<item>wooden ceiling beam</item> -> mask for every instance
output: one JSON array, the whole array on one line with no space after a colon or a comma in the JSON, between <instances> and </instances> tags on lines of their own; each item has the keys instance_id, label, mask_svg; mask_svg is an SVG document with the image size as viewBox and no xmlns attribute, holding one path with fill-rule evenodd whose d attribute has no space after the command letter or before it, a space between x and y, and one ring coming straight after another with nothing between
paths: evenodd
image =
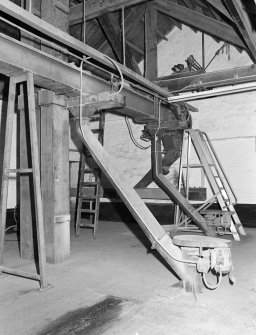
<instances>
[{"instance_id":1,"label":"wooden ceiling beam","mask_svg":"<svg viewBox=\"0 0 256 335\"><path fill-rule=\"evenodd\" d=\"M207 34L218 38L231 44L245 49L246 47L240 36L238 36L233 27L227 24L204 15L171 1L165 0L154 0L153 4L154 3L159 11L167 15L184 23L184 24L203 32Z\"/></svg>"},{"instance_id":2,"label":"wooden ceiling beam","mask_svg":"<svg viewBox=\"0 0 256 335\"><path fill-rule=\"evenodd\" d=\"M228 9L231 14L236 25L239 31L247 46L247 49L250 56L254 63L256 63L256 33L253 29L250 19L247 13L243 8L241 0L235 0L237 1L229 0L224 0L225 3Z\"/></svg>"},{"instance_id":3,"label":"wooden ceiling beam","mask_svg":"<svg viewBox=\"0 0 256 335\"><path fill-rule=\"evenodd\" d=\"M151 4L153 3L146 3L145 20L145 53L144 70L144 74L146 78L150 80L154 80L156 79L158 75L157 46L157 12L156 7Z\"/></svg>"},{"instance_id":4,"label":"wooden ceiling beam","mask_svg":"<svg viewBox=\"0 0 256 335\"><path fill-rule=\"evenodd\" d=\"M213 8L226 17L231 21L233 21L233 18L232 17L226 8L223 4L221 0L206 0L206 3L210 4L212 8Z\"/></svg>"},{"instance_id":5,"label":"wooden ceiling beam","mask_svg":"<svg viewBox=\"0 0 256 335\"><path fill-rule=\"evenodd\" d=\"M139 54L143 56L144 56L144 51L142 50L138 47L129 41L126 40L127 45L129 45L131 49L132 49L138 53Z\"/></svg>"},{"instance_id":6,"label":"wooden ceiling beam","mask_svg":"<svg viewBox=\"0 0 256 335\"><path fill-rule=\"evenodd\" d=\"M85 12L85 16L85 20L89 20L110 12L112 12L120 9L123 7L127 7L137 5L146 1L144 0L86 0L85 3L85 11L84 10L83 3L77 5L70 8L69 25L71 26L83 22L84 17L83 13Z\"/></svg>"},{"instance_id":7,"label":"wooden ceiling beam","mask_svg":"<svg viewBox=\"0 0 256 335\"><path fill-rule=\"evenodd\" d=\"M140 20L141 16L143 16L145 12L145 4L141 6L133 7L125 18L125 29L126 37L131 32ZM126 43L130 46L130 48L134 50L141 55L144 56L144 48L143 50L136 45L126 39ZM99 51L102 51L108 42L106 39L98 48ZM89 21L94 23L98 28L98 22L95 18L94 20Z\"/></svg>"},{"instance_id":8,"label":"wooden ceiling beam","mask_svg":"<svg viewBox=\"0 0 256 335\"><path fill-rule=\"evenodd\" d=\"M113 13L109 13L99 17L98 20L99 24L109 43L111 47L114 54L119 62L123 62L122 37L120 26L118 21ZM140 70L136 61L130 48L126 42L125 51L125 55L126 63L125 65L129 68L138 73L141 74Z\"/></svg>"}]
</instances>

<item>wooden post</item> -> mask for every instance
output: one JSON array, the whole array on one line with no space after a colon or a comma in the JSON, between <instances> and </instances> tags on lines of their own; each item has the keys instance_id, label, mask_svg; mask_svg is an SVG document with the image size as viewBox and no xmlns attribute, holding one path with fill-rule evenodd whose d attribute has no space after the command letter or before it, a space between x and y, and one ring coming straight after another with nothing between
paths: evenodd
<instances>
[{"instance_id":1,"label":"wooden post","mask_svg":"<svg viewBox=\"0 0 256 335\"><path fill-rule=\"evenodd\" d=\"M41 107L41 174L43 205L43 209L45 220L46 258L48 262L55 263L63 261L69 258L70 252L70 234L69 173L69 116L68 112L65 108L66 104L63 96L57 96L51 91L43 90L39 92L39 104ZM69 0L45 0L41 2L41 18L62 30L67 32L69 27ZM62 59L65 57L61 52L55 50L53 46L48 46L42 45L40 49Z\"/></svg>"},{"instance_id":2,"label":"wooden post","mask_svg":"<svg viewBox=\"0 0 256 335\"><path fill-rule=\"evenodd\" d=\"M157 10L155 6L154 6L149 2L146 3L145 22L145 63L144 61L145 78L152 80L152 81L156 79L158 75L157 52Z\"/></svg>"},{"instance_id":3,"label":"wooden post","mask_svg":"<svg viewBox=\"0 0 256 335\"><path fill-rule=\"evenodd\" d=\"M25 259L34 259L34 249L33 236L35 236L35 225L32 223L35 222L35 217L34 204L32 200L32 188L33 182L31 174L23 174L18 177L18 193L20 212L19 210L20 222L20 249L21 257ZM31 165L31 161L29 149L30 145L28 117L27 103L24 99L26 87L21 83L21 93L18 97L18 132L17 132L19 139L19 151L18 164L20 168L27 168ZM40 111L37 105L36 109L37 123L38 144L40 142ZM35 100L37 100L37 96L35 94Z\"/></svg>"},{"instance_id":4,"label":"wooden post","mask_svg":"<svg viewBox=\"0 0 256 335\"><path fill-rule=\"evenodd\" d=\"M63 96L57 96L51 91L43 90L39 92L39 104L41 107L41 177L42 187L43 207L45 222L46 254L47 261L51 263L55 263L63 261L69 258L70 252L70 230L69 176L69 114L67 109L65 109L66 103Z\"/></svg>"}]
</instances>

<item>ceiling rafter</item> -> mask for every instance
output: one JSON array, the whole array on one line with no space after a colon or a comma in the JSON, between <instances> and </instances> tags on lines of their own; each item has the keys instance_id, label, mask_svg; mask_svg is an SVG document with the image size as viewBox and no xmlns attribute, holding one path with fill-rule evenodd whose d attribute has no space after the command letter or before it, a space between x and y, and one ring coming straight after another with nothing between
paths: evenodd
<instances>
[{"instance_id":1,"label":"ceiling rafter","mask_svg":"<svg viewBox=\"0 0 256 335\"><path fill-rule=\"evenodd\" d=\"M84 4L82 3L77 5L70 8L69 22L70 26L77 24L82 22L84 18L83 13L85 12L85 16L85 20L89 20L104 14L118 10L122 8L123 7L127 7L137 5L143 2L145 2L145 0L89 0L85 1L85 11L84 10L83 8Z\"/></svg>"},{"instance_id":2,"label":"ceiling rafter","mask_svg":"<svg viewBox=\"0 0 256 335\"><path fill-rule=\"evenodd\" d=\"M125 29L126 37L130 31L136 27L137 22L140 22L141 18L144 14L145 10L145 6L143 4L142 6L138 6L133 8L125 18ZM139 54L144 57L144 50L141 49L131 41L126 38L126 43L134 50ZM100 51L104 50L105 47L108 42L106 39L97 49ZM95 19L88 21L92 22L99 27L98 21Z\"/></svg>"},{"instance_id":3,"label":"ceiling rafter","mask_svg":"<svg viewBox=\"0 0 256 335\"><path fill-rule=\"evenodd\" d=\"M184 23L184 24L210 35L227 42L231 44L245 49L247 47L242 40L237 34L234 30L232 26L209 17L204 15L171 1L167 0L155 0L154 2L158 9L162 13L170 16L175 19L179 20Z\"/></svg>"},{"instance_id":4,"label":"ceiling rafter","mask_svg":"<svg viewBox=\"0 0 256 335\"><path fill-rule=\"evenodd\" d=\"M163 40L168 41L168 39L164 33L163 33L158 29L156 29L156 33L159 38L159 39ZM145 24L145 18L141 18L141 23ZM174 22L173 25L175 26Z\"/></svg>"},{"instance_id":5,"label":"ceiling rafter","mask_svg":"<svg viewBox=\"0 0 256 335\"><path fill-rule=\"evenodd\" d=\"M236 25L247 46L247 49L250 56L254 63L256 63L256 34L252 27L249 16L248 15L244 9L241 0L235 0L237 1L229 0L224 0L225 3L228 9L231 14Z\"/></svg>"},{"instance_id":6,"label":"ceiling rafter","mask_svg":"<svg viewBox=\"0 0 256 335\"><path fill-rule=\"evenodd\" d=\"M206 3L210 4L210 6L220 13L226 17L231 21L233 21L233 19L232 17L226 8L223 4L221 0L205 0L206 2Z\"/></svg>"},{"instance_id":7,"label":"ceiling rafter","mask_svg":"<svg viewBox=\"0 0 256 335\"><path fill-rule=\"evenodd\" d=\"M109 13L111 14L106 14L99 17L98 20L99 24L107 39L112 49L112 50L116 57L119 62L122 62L123 55L121 54L123 53L122 46L121 29L118 21L113 13ZM126 49L125 54L126 62L126 66L138 73L140 74L140 71L137 63L136 62L131 50L130 49L129 44L128 46L126 42Z\"/></svg>"}]
</instances>

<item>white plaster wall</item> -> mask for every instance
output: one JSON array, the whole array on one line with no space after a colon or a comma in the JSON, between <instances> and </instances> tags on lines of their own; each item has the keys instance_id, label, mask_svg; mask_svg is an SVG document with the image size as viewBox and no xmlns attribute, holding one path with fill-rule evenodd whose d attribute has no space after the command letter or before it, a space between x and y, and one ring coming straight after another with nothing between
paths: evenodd
<instances>
[{"instance_id":1,"label":"white plaster wall","mask_svg":"<svg viewBox=\"0 0 256 335\"><path fill-rule=\"evenodd\" d=\"M14 175L10 175L8 190L7 208L13 208L15 207L17 202L16 199L16 176ZM17 136L16 135L17 126L16 124L17 120L17 116L15 113L14 119L13 132L12 141L11 162L11 168L16 168L16 140ZM6 113L7 104L1 100L0 101L0 129L2 130L1 125L2 115L3 117L5 112Z\"/></svg>"},{"instance_id":2,"label":"white plaster wall","mask_svg":"<svg viewBox=\"0 0 256 335\"><path fill-rule=\"evenodd\" d=\"M150 149L144 150L138 148L132 143L124 117L111 114L106 114L105 141L105 148L111 155L123 174L125 179L128 184L133 186L147 173L150 168ZM140 140L141 130L142 132L143 126L141 125L135 124L130 120L135 137L139 144L147 148L149 144L147 142Z\"/></svg>"},{"instance_id":3,"label":"white plaster wall","mask_svg":"<svg viewBox=\"0 0 256 335\"><path fill-rule=\"evenodd\" d=\"M199 108L199 113L193 113L193 127L206 131L213 142L215 148L238 196L239 203L256 203L256 147L256 92L196 101L191 104ZM108 114L106 120L105 147L118 165L128 184L133 185L147 172L150 166L150 150L143 151L134 146L129 137L124 118L119 116ZM168 37L168 41L162 41L158 47L158 58L159 76L171 74L173 65L180 63L185 63L185 59L192 54L199 63L201 63L201 33L196 33L184 25L182 31L175 29ZM218 54L207 70L213 71L248 65L252 63L245 51L241 53L231 46ZM218 43L210 37L205 36L206 65L222 45L222 42ZM142 126L138 125L133 125L135 137L139 140Z\"/></svg>"}]
</instances>

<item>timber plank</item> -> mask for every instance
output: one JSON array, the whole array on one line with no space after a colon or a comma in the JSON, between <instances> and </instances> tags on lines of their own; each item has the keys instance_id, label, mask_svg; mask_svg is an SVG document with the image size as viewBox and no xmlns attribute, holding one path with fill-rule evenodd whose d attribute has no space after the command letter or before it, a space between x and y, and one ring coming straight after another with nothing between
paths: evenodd
<instances>
[{"instance_id":1,"label":"timber plank","mask_svg":"<svg viewBox=\"0 0 256 335\"><path fill-rule=\"evenodd\" d=\"M145 77L150 80L154 80L157 78L158 74L158 70L157 43L157 12L156 7L151 4L152 3L147 2L146 4L145 21L145 64L144 62L145 70Z\"/></svg>"}]
</instances>

